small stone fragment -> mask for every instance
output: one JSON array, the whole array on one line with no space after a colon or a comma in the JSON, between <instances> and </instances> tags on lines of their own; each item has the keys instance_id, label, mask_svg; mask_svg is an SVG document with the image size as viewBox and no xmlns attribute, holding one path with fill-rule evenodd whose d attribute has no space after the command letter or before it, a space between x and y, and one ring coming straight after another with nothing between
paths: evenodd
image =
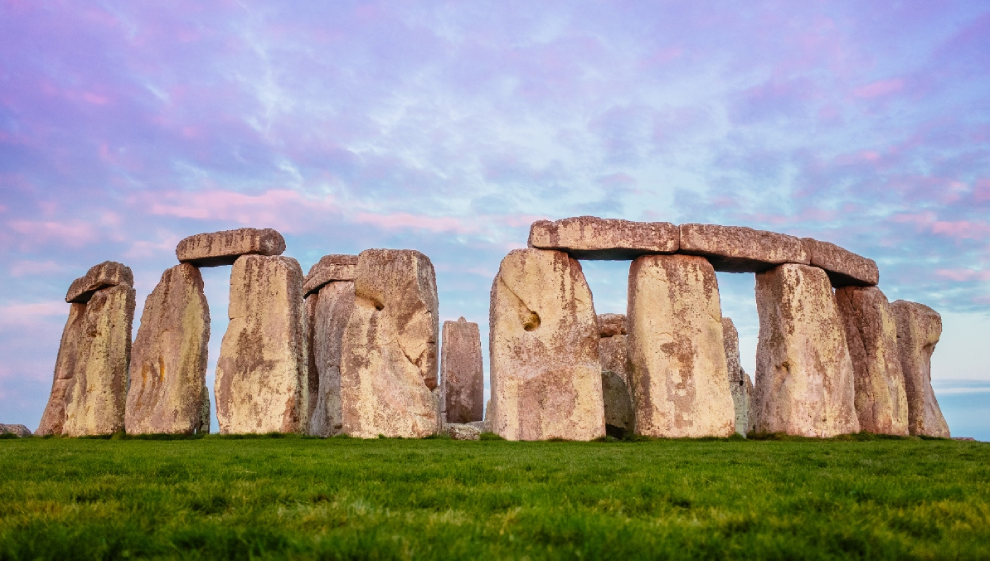
<instances>
[{"instance_id":1,"label":"small stone fragment","mask_svg":"<svg viewBox=\"0 0 990 561\"><path fill-rule=\"evenodd\" d=\"M318 291L309 295L306 299L309 328L308 332L310 363L310 398L311 410L308 434L323 437L333 436L340 433L342 426L341 387L341 366L343 337L354 305L355 293L353 281L334 281L323 285Z\"/></svg>"},{"instance_id":2,"label":"small stone fragment","mask_svg":"<svg viewBox=\"0 0 990 561\"><path fill-rule=\"evenodd\" d=\"M189 263L198 267L207 267L231 265L241 256L251 254L270 256L280 255L285 251L286 245L283 236L274 229L241 228L239 229L193 235L180 241L176 249L176 256L181 263Z\"/></svg>"},{"instance_id":3,"label":"small stone fragment","mask_svg":"<svg viewBox=\"0 0 990 561\"><path fill-rule=\"evenodd\" d=\"M810 259L800 239L788 235L743 227L706 224L682 224L680 228L680 253L704 256L711 262L716 271L733 272L762 272L780 264L789 263L808 264Z\"/></svg>"},{"instance_id":4,"label":"small stone fragment","mask_svg":"<svg viewBox=\"0 0 990 561\"><path fill-rule=\"evenodd\" d=\"M675 253L679 245L678 227L672 224L663 222L634 222L618 219L606 219L588 216L583 216L555 221L542 220L532 223L528 245L533 248L565 251L575 258L593 260L627 260L646 254Z\"/></svg>"},{"instance_id":5,"label":"small stone fragment","mask_svg":"<svg viewBox=\"0 0 990 561\"><path fill-rule=\"evenodd\" d=\"M879 271L875 261L858 255L832 243L820 241L810 238L802 238L802 242L810 258L810 265L825 269L834 287L851 286L876 286L879 282Z\"/></svg>"},{"instance_id":6,"label":"small stone fragment","mask_svg":"<svg viewBox=\"0 0 990 561\"><path fill-rule=\"evenodd\" d=\"M602 380L606 434L620 439L626 434L632 432L634 423L634 411L627 369L627 349L626 318L625 314L599 314L598 318L600 335L599 352L602 370Z\"/></svg>"},{"instance_id":7,"label":"small stone fragment","mask_svg":"<svg viewBox=\"0 0 990 561\"><path fill-rule=\"evenodd\" d=\"M466 423L483 420L484 392L483 367L479 327L477 323L467 321L462 317L457 321L445 321L443 325L441 357L441 378L444 388L446 423Z\"/></svg>"},{"instance_id":8,"label":"small stone fragment","mask_svg":"<svg viewBox=\"0 0 990 561\"><path fill-rule=\"evenodd\" d=\"M903 372L908 408L908 427L911 435L928 436L946 438L950 437L950 430L941 411L931 384L931 357L940 338L942 327L941 317L936 311L922 304L901 300L897 300L891 304L896 323L899 356Z\"/></svg>"},{"instance_id":9,"label":"small stone fragment","mask_svg":"<svg viewBox=\"0 0 990 561\"><path fill-rule=\"evenodd\" d=\"M443 432L449 436L453 440L480 440L481 429L471 424L464 424L450 423L444 425Z\"/></svg>"},{"instance_id":10,"label":"small stone fragment","mask_svg":"<svg viewBox=\"0 0 990 561\"><path fill-rule=\"evenodd\" d=\"M119 285L133 286L133 274L130 268L118 262L106 261L89 269L85 275L72 282L64 300L68 303L85 303L89 301L97 290Z\"/></svg>"},{"instance_id":11,"label":"small stone fragment","mask_svg":"<svg viewBox=\"0 0 990 561\"><path fill-rule=\"evenodd\" d=\"M23 424L0 424L0 434L12 434L22 438L28 437L32 436L32 432Z\"/></svg>"},{"instance_id":12,"label":"small stone fragment","mask_svg":"<svg viewBox=\"0 0 990 561\"><path fill-rule=\"evenodd\" d=\"M357 270L358 256L354 255L333 254L325 256L312 266L304 280L304 293L308 296L318 291L328 283L336 281L353 281Z\"/></svg>"},{"instance_id":13,"label":"small stone fragment","mask_svg":"<svg viewBox=\"0 0 990 561\"><path fill-rule=\"evenodd\" d=\"M749 378L741 366L738 333L731 318L723 317L722 320L724 349L726 357L729 385L734 405L735 415L735 429L738 434L746 435L749 424L749 415L751 390L747 385Z\"/></svg>"}]
</instances>

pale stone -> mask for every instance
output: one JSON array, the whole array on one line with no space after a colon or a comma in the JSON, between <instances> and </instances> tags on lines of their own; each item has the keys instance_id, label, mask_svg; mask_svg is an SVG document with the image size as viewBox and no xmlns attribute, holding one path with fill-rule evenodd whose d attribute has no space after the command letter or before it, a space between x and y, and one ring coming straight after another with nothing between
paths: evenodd
<instances>
[{"instance_id":1,"label":"pale stone","mask_svg":"<svg viewBox=\"0 0 990 561\"><path fill-rule=\"evenodd\" d=\"M0 434L12 434L22 438L28 437L32 436L32 432L23 424L0 424Z\"/></svg>"},{"instance_id":2,"label":"pale stone","mask_svg":"<svg viewBox=\"0 0 990 561\"><path fill-rule=\"evenodd\" d=\"M751 393L750 388L746 386L749 379L741 365L738 333L731 318L723 317L722 321L724 350L726 358L729 385L734 405L735 415L735 429L738 434L746 435L749 424L750 397Z\"/></svg>"},{"instance_id":3,"label":"pale stone","mask_svg":"<svg viewBox=\"0 0 990 561\"><path fill-rule=\"evenodd\" d=\"M756 423L756 419L754 395L755 391L753 382L751 378L748 374L744 374L745 378L745 395L747 406L747 422L745 432L744 434L748 435L755 431Z\"/></svg>"},{"instance_id":4,"label":"pale stone","mask_svg":"<svg viewBox=\"0 0 990 561\"><path fill-rule=\"evenodd\" d=\"M644 256L633 261L629 275L628 317L630 378L635 408L635 432L640 435L676 438L682 437L729 436L734 433L734 412L724 351L719 294L714 268L704 258L682 255Z\"/></svg>"},{"instance_id":5,"label":"pale stone","mask_svg":"<svg viewBox=\"0 0 990 561\"><path fill-rule=\"evenodd\" d=\"M897 300L891 304L897 327L898 346L899 356L903 371L908 408L909 430L911 435L928 436L950 438L950 430L941 411L931 384L931 357L940 338L942 327L941 317L936 311L922 304L901 300Z\"/></svg>"},{"instance_id":6,"label":"pale stone","mask_svg":"<svg viewBox=\"0 0 990 561\"><path fill-rule=\"evenodd\" d=\"M130 385L127 396L125 421L127 434L194 434L201 430L210 325L210 314L200 270L189 264L180 264L165 271L156 287L146 300L140 326L132 348L130 367Z\"/></svg>"},{"instance_id":7,"label":"pale stone","mask_svg":"<svg viewBox=\"0 0 990 561\"><path fill-rule=\"evenodd\" d=\"M570 440L591 440L605 435L604 410L599 353L599 331L591 294L579 262L560 251L524 249L511 251L503 260L493 284L490 309L490 344L492 403L492 431L509 440L543 440L555 438Z\"/></svg>"},{"instance_id":8,"label":"pale stone","mask_svg":"<svg viewBox=\"0 0 990 561\"><path fill-rule=\"evenodd\" d=\"M854 370L855 394L855 404L861 431L879 434L908 436L908 406L903 373L898 350L896 319L886 297L877 287L864 287L846 286L836 290L836 301L843 323L847 342Z\"/></svg>"},{"instance_id":9,"label":"pale stone","mask_svg":"<svg viewBox=\"0 0 990 561\"><path fill-rule=\"evenodd\" d=\"M208 267L234 264L240 256L252 254L267 256L281 255L285 251L286 245L283 236L274 229L241 228L239 229L193 235L180 241L176 249L176 255L179 261L201 267Z\"/></svg>"},{"instance_id":10,"label":"pale stone","mask_svg":"<svg viewBox=\"0 0 990 561\"><path fill-rule=\"evenodd\" d=\"M97 290L119 285L133 286L133 274L130 268L118 262L107 261L90 268L84 276L77 279L70 285L65 298L66 303L85 303L89 301Z\"/></svg>"},{"instance_id":11,"label":"pale stone","mask_svg":"<svg viewBox=\"0 0 990 561\"><path fill-rule=\"evenodd\" d=\"M856 413L853 368L843 329L828 277L822 269L803 265L786 264L756 275L756 298L760 321L754 396L756 433L781 433L809 437L825 437L858 432L860 428Z\"/></svg>"},{"instance_id":12,"label":"pale stone","mask_svg":"<svg viewBox=\"0 0 990 561\"><path fill-rule=\"evenodd\" d=\"M338 434L342 427L341 388L341 364L343 336L354 305L354 281L341 281L326 283L315 293L309 295L306 300L309 328L308 333L310 364L310 398L311 410L308 433L315 436L328 437Z\"/></svg>"},{"instance_id":13,"label":"pale stone","mask_svg":"<svg viewBox=\"0 0 990 561\"><path fill-rule=\"evenodd\" d=\"M583 216L555 221L540 220L531 225L528 247L565 251L575 258L594 260L625 260L648 254L677 252L679 242L678 226L663 222L634 222L618 219L606 219L588 216Z\"/></svg>"},{"instance_id":14,"label":"pale stone","mask_svg":"<svg viewBox=\"0 0 990 561\"><path fill-rule=\"evenodd\" d=\"M308 296L318 291L326 284L336 281L353 281L357 271L358 255L331 254L325 256L312 266L304 279L304 293Z\"/></svg>"},{"instance_id":15,"label":"pale stone","mask_svg":"<svg viewBox=\"0 0 990 561\"><path fill-rule=\"evenodd\" d=\"M466 424L477 429L482 433L488 433L492 432L491 429L490 423L489 420L479 421L468 423Z\"/></svg>"},{"instance_id":16,"label":"pale stone","mask_svg":"<svg viewBox=\"0 0 990 561\"><path fill-rule=\"evenodd\" d=\"M232 267L228 313L230 320L222 341L215 382L216 412L221 434L264 433L300 433L305 430L308 419L307 357L301 268L295 259L278 256L246 255L238 259Z\"/></svg>"},{"instance_id":17,"label":"pale stone","mask_svg":"<svg viewBox=\"0 0 990 561\"><path fill-rule=\"evenodd\" d=\"M466 423L483 420L484 394L483 366L479 327L477 323L467 321L462 317L457 321L444 321L442 333L441 364L441 378L443 386L445 421L451 423Z\"/></svg>"},{"instance_id":18,"label":"pale stone","mask_svg":"<svg viewBox=\"0 0 990 561\"><path fill-rule=\"evenodd\" d=\"M820 241L810 238L803 238L802 242L810 258L810 264L825 270L834 286L839 287L852 285L857 286L876 286L879 282L879 271L875 261L858 255L832 243Z\"/></svg>"},{"instance_id":19,"label":"pale stone","mask_svg":"<svg viewBox=\"0 0 990 561\"><path fill-rule=\"evenodd\" d=\"M464 424L450 423L443 426L443 433L447 435L453 440L480 440L480 435L483 431L472 424Z\"/></svg>"},{"instance_id":20,"label":"pale stone","mask_svg":"<svg viewBox=\"0 0 990 561\"><path fill-rule=\"evenodd\" d=\"M382 435L389 437L424 437L440 431L440 398L431 391L437 387L438 302L434 268L428 257L417 251L374 249L360 253L354 285L355 301L343 336L341 370L342 432L355 437L372 438Z\"/></svg>"},{"instance_id":21,"label":"pale stone","mask_svg":"<svg viewBox=\"0 0 990 561\"><path fill-rule=\"evenodd\" d=\"M810 259L800 239L788 235L742 227L705 224L682 224L680 228L680 253L704 256L710 261L716 271L735 272L762 272L780 264L789 263L808 264Z\"/></svg>"},{"instance_id":22,"label":"pale stone","mask_svg":"<svg viewBox=\"0 0 990 561\"><path fill-rule=\"evenodd\" d=\"M634 429L634 411L627 370L627 339L626 316L622 314L600 314L598 317L600 338L599 345L599 352L601 364L605 422L607 434L620 438Z\"/></svg>"}]
</instances>

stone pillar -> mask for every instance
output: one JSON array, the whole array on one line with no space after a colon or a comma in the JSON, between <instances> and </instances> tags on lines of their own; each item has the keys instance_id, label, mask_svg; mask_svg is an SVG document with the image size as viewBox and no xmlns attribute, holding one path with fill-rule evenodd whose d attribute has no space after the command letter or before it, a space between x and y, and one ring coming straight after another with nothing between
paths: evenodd
<instances>
[{"instance_id":1,"label":"stone pillar","mask_svg":"<svg viewBox=\"0 0 990 561\"><path fill-rule=\"evenodd\" d=\"M342 429L341 390L341 364L343 336L353 308L355 298L353 281L339 281L326 284L306 297L308 324L308 333L310 364L310 384L312 409L309 422L308 433L315 436L326 437L337 435Z\"/></svg>"},{"instance_id":2,"label":"stone pillar","mask_svg":"<svg viewBox=\"0 0 990 561\"><path fill-rule=\"evenodd\" d=\"M210 317L202 277L198 268L189 264L181 264L167 270L156 287L146 300L141 322L132 350L130 369L131 382L127 397L125 422L127 434L193 434L203 431L203 413L208 346L210 331ZM205 432L209 430L209 397L207 391L205 397L207 425Z\"/></svg>"},{"instance_id":3,"label":"stone pillar","mask_svg":"<svg viewBox=\"0 0 990 561\"><path fill-rule=\"evenodd\" d=\"M437 388L438 301L434 269L428 257L417 251L373 249L362 252L359 256L354 287L355 296L354 305L343 336L341 370L342 432L356 437L373 438L382 435L389 437L426 437L440 430L439 400L432 390Z\"/></svg>"},{"instance_id":4,"label":"stone pillar","mask_svg":"<svg viewBox=\"0 0 990 561\"><path fill-rule=\"evenodd\" d=\"M467 321L462 317L457 321L445 321L443 325L441 357L441 376L446 417L444 422L455 423L469 423L483 420L484 409L484 381L480 331L477 323Z\"/></svg>"},{"instance_id":5,"label":"stone pillar","mask_svg":"<svg viewBox=\"0 0 990 561\"><path fill-rule=\"evenodd\" d=\"M492 431L509 440L544 440L554 438L573 440L591 440L605 435L598 325L591 294L579 262L560 251L532 249L513 250L503 260L492 287L490 313L490 345L492 401Z\"/></svg>"},{"instance_id":6,"label":"stone pillar","mask_svg":"<svg viewBox=\"0 0 990 561\"><path fill-rule=\"evenodd\" d=\"M279 256L243 255L234 262L231 277L229 311L230 321L222 342L216 373L215 391L218 421L221 434L264 433L274 432L299 433L306 429L308 401L304 306L301 268L295 259Z\"/></svg>"},{"instance_id":7,"label":"stone pillar","mask_svg":"<svg viewBox=\"0 0 990 561\"><path fill-rule=\"evenodd\" d=\"M629 274L628 311L629 333L629 358L636 415L636 434L670 438L715 436L726 437L734 434L734 412L724 351L719 294L714 269L705 258L685 255L647 255L633 261Z\"/></svg>"},{"instance_id":8,"label":"stone pillar","mask_svg":"<svg viewBox=\"0 0 990 561\"><path fill-rule=\"evenodd\" d=\"M634 412L627 368L627 333L626 316L622 314L599 314L598 318L600 335L599 350L602 372L602 381L606 430L609 435L620 438L634 429Z\"/></svg>"},{"instance_id":9,"label":"stone pillar","mask_svg":"<svg viewBox=\"0 0 990 561\"><path fill-rule=\"evenodd\" d=\"M855 406L861 430L875 434L908 435L908 407L903 373L898 352L897 326L893 312L884 294L876 286L866 287L846 286L836 290L836 301L843 324L854 371Z\"/></svg>"},{"instance_id":10,"label":"stone pillar","mask_svg":"<svg viewBox=\"0 0 990 561\"><path fill-rule=\"evenodd\" d=\"M901 300L897 300L891 304L896 323L899 355L904 377L908 411L908 423L910 434L915 435L950 438L950 430L942 414L931 385L931 357L939 340L942 329L941 317L936 311L922 304Z\"/></svg>"},{"instance_id":11,"label":"stone pillar","mask_svg":"<svg viewBox=\"0 0 990 561\"><path fill-rule=\"evenodd\" d=\"M723 317L722 321L724 349L726 358L729 385L734 405L735 415L735 429L738 434L746 435L750 424L749 414L751 398L752 383L742 367L740 357L738 333L731 318Z\"/></svg>"},{"instance_id":12,"label":"stone pillar","mask_svg":"<svg viewBox=\"0 0 990 561\"><path fill-rule=\"evenodd\" d=\"M782 433L810 437L827 437L860 431L854 404L853 367L829 279L822 269L805 265L785 264L758 274L756 278L756 296L760 322L755 388L755 432L760 433Z\"/></svg>"}]
</instances>

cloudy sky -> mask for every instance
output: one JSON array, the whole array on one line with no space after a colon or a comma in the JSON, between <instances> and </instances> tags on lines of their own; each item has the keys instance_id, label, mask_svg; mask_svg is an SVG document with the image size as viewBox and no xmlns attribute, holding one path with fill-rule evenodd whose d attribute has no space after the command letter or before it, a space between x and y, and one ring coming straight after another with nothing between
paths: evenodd
<instances>
[{"instance_id":1,"label":"cloudy sky","mask_svg":"<svg viewBox=\"0 0 990 561\"><path fill-rule=\"evenodd\" d=\"M69 283L99 261L121 260L135 271L139 310L163 271L175 263L174 246L188 234L247 226L277 228L305 270L326 253L356 253L368 247L415 248L429 255L436 268L443 320L464 316L487 329L489 290L500 260L510 249L524 246L532 220L589 214L630 219L743 225L829 240L877 260L887 297L920 301L943 313L945 328L932 365L935 388L954 435L990 438L990 236L990 7L983 2L697 2L550 1L444 2L91 2L0 0L0 283L0 422L37 426L47 400L58 343L68 310L63 298ZM751 275L720 275L724 312L740 325L744 366L752 374L758 328ZM585 264L599 313L625 310L626 263ZM226 317L229 267L204 271L213 316L209 385Z\"/></svg>"}]
</instances>

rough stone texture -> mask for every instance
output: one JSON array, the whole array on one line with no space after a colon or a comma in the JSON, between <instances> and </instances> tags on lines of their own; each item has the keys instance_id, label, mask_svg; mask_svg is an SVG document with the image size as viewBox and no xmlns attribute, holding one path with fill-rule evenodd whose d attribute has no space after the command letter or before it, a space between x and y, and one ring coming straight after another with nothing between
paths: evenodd
<instances>
[{"instance_id":1,"label":"rough stone texture","mask_svg":"<svg viewBox=\"0 0 990 561\"><path fill-rule=\"evenodd\" d=\"M599 314L598 318L600 334L602 338L612 337L616 335L627 335L627 323L625 314L605 313L607 314Z\"/></svg>"},{"instance_id":2,"label":"rough stone texture","mask_svg":"<svg viewBox=\"0 0 990 561\"><path fill-rule=\"evenodd\" d=\"M854 371L855 397L855 406L860 425L860 430L877 434L908 435L908 407L903 373L898 350L896 321L889 303L879 288L847 286L836 290L836 302L843 324Z\"/></svg>"},{"instance_id":3,"label":"rough stone texture","mask_svg":"<svg viewBox=\"0 0 990 561\"><path fill-rule=\"evenodd\" d=\"M754 397L755 433L781 433L810 437L825 437L858 432L860 428L855 409L853 369L843 329L827 275L822 269L803 265L787 264L756 275L756 296L760 322Z\"/></svg>"},{"instance_id":4,"label":"rough stone texture","mask_svg":"<svg viewBox=\"0 0 990 561\"><path fill-rule=\"evenodd\" d=\"M131 331L135 306L135 291L131 286L122 284L96 291L87 304L72 303L70 309L69 318L64 330L56 363L52 392L36 434L73 436L108 435L123 430L131 341Z\"/></svg>"},{"instance_id":5,"label":"rough stone texture","mask_svg":"<svg viewBox=\"0 0 990 561\"><path fill-rule=\"evenodd\" d=\"M554 221L540 220L532 224L528 244L532 248L560 250L565 251L575 258L594 260L628 260L645 254L674 253L679 249L679 235L677 225L661 222L634 222L618 219L606 219L588 216L584 216Z\"/></svg>"},{"instance_id":6,"label":"rough stone texture","mask_svg":"<svg viewBox=\"0 0 990 561\"><path fill-rule=\"evenodd\" d=\"M447 435L453 440L480 440L480 436L483 431L472 424L463 424L452 423L448 424L445 424L442 432Z\"/></svg>"},{"instance_id":7,"label":"rough stone texture","mask_svg":"<svg viewBox=\"0 0 990 561\"><path fill-rule=\"evenodd\" d=\"M637 434L659 437L731 436L734 431L734 410L729 385L723 342L719 293L714 269L705 258L682 255L640 257L633 262L629 272L628 314L630 381L634 402Z\"/></svg>"},{"instance_id":8,"label":"rough stone texture","mask_svg":"<svg viewBox=\"0 0 990 561\"><path fill-rule=\"evenodd\" d=\"M0 434L12 434L22 438L32 436L32 432L24 425L20 424L0 424Z\"/></svg>"},{"instance_id":9,"label":"rough stone texture","mask_svg":"<svg viewBox=\"0 0 990 561\"><path fill-rule=\"evenodd\" d=\"M341 374L342 340L354 303L354 282L349 281L327 283L315 293L309 295L306 299L307 306L309 354L310 358L309 375L309 385L311 410L308 431L310 435L326 437L338 434L342 428L341 391Z\"/></svg>"},{"instance_id":10,"label":"rough stone texture","mask_svg":"<svg viewBox=\"0 0 990 561\"><path fill-rule=\"evenodd\" d=\"M156 287L146 300L140 326L132 348L130 367L130 385L127 395L125 426L128 434L194 434L201 430L210 325L210 314L200 270L189 264L180 264L165 271Z\"/></svg>"},{"instance_id":11,"label":"rough stone texture","mask_svg":"<svg viewBox=\"0 0 990 561\"><path fill-rule=\"evenodd\" d=\"M599 354L599 329L590 291L578 261L559 251L525 249L513 251L504 258L493 284L490 309L490 343L492 403L491 418L493 431L508 440L542 440L556 438L571 440L591 440L605 435L603 398Z\"/></svg>"},{"instance_id":12,"label":"rough stone texture","mask_svg":"<svg viewBox=\"0 0 990 561\"><path fill-rule=\"evenodd\" d=\"M118 262L106 261L89 269L85 275L72 282L64 300L68 303L85 303L89 301L97 290L119 285L133 286L133 274L130 268Z\"/></svg>"},{"instance_id":13,"label":"rough stone texture","mask_svg":"<svg viewBox=\"0 0 990 561\"><path fill-rule=\"evenodd\" d=\"M491 428L490 423L487 419L483 421L479 421L468 423L468 425L477 429L482 433L491 432Z\"/></svg>"},{"instance_id":14,"label":"rough stone texture","mask_svg":"<svg viewBox=\"0 0 990 561\"><path fill-rule=\"evenodd\" d=\"M467 321L462 317L457 321L445 321L443 325L441 357L441 376L445 406L446 422L453 423L466 423L483 420L484 394L483 366L479 327L477 323Z\"/></svg>"},{"instance_id":15,"label":"rough stone texture","mask_svg":"<svg viewBox=\"0 0 990 561\"><path fill-rule=\"evenodd\" d=\"M800 239L788 235L742 227L705 224L685 224L680 226L680 253L704 256L711 262L716 271L735 272L762 272L780 264L789 263L808 264L810 259Z\"/></svg>"},{"instance_id":16,"label":"rough stone texture","mask_svg":"<svg viewBox=\"0 0 990 561\"><path fill-rule=\"evenodd\" d=\"M199 410L199 422L198 426L195 430L196 434L209 434L211 427L211 406L210 395L204 378L202 389L201 387L201 404Z\"/></svg>"},{"instance_id":17,"label":"rough stone texture","mask_svg":"<svg viewBox=\"0 0 990 561\"><path fill-rule=\"evenodd\" d=\"M941 317L936 311L922 304L901 300L897 300L891 304L896 323L899 355L904 377L908 409L909 434L949 438L950 430L942 414L931 385L931 375L930 360L940 336L942 329Z\"/></svg>"},{"instance_id":18,"label":"rough stone texture","mask_svg":"<svg viewBox=\"0 0 990 561\"><path fill-rule=\"evenodd\" d=\"M825 270L834 286L838 287L847 286L876 286L879 282L879 271L875 261L858 255L832 243L820 241L810 238L802 238L802 242L810 259L810 264Z\"/></svg>"},{"instance_id":19,"label":"rough stone texture","mask_svg":"<svg viewBox=\"0 0 990 561\"><path fill-rule=\"evenodd\" d=\"M241 256L251 254L270 256L282 255L286 247L285 241L281 234L273 229L240 228L240 229L193 235L180 241L176 249L176 255L179 261L201 267L232 265Z\"/></svg>"},{"instance_id":20,"label":"rough stone texture","mask_svg":"<svg viewBox=\"0 0 990 561\"><path fill-rule=\"evenodd\" d=\"M355 302L343 336L341 372L342 432L356 437L373 438L382 435L389 437L424 437L440 431L440 398L431 391L437 387L438 302L434 268L428 257L417 251L373 249L360 253L355 282Z\"/></svg>"},{"instance_id":21,"label":"rough stone texture","mask_svg":"<svg viewBox=\"0 0 990 561\"><path fill-rule=\"evenodd\" d=\"M754 396L755 393L753 381L749 375L745 373L745 391L747 406L747 422L745 432L746 436L755 431L756 423L755 403Z\"/></svg>"},{"instance_id":22,"label":"rough stone texture","mask_svg":"<svg viewBox=\"0 0 990 561\"><path fill-rule=\"evenodd\" d=\"M634 411L627 370L627 341L626 316L622 314L599 314L598 318L600 338L599 343L599 352L602 371L602 381L606 430L607 434L620 438L633 430L634 420Z\"/></svg>"},{"instance_id":23,"label":"rough stone texture","mask_svg":"<svg viewBox=\"0 0 990 561\"><path fill-rule=\"evenodd\" d=\"M223 339L216 371L215 394L220 434L261 433L299 433L305 431L308 418L307 357L301 268L295 259L278 256L244 255L235 262L231 274L228 327Z\"/></svg>"},{"instance_id":24,"label":"rough stone texture","mask_svg":"<svg viewBox=\"0 0 990 561\"><path fill-rule=\"evenodd\" d=\"M749 423L750 398L751 393L747 385L749 379L741 365L738 333L731 318L723 317L722 321L724 352L725 352L728 375L728 381L734 405L735 417L735 432L746 436Z\"/></svg>"},{"instance_id":25,"label":"rough stone texture","mask_svg":"<svg viewBox=\"0 0 990 561\"><path fill-rule=\"evenodd\" d=\"M307 296L317 292L325 285L334 281L353 281L357 272L358 255L331 254L325 256L312 266L305 278L303 291Z\"/></svg>"}]
</instances>

